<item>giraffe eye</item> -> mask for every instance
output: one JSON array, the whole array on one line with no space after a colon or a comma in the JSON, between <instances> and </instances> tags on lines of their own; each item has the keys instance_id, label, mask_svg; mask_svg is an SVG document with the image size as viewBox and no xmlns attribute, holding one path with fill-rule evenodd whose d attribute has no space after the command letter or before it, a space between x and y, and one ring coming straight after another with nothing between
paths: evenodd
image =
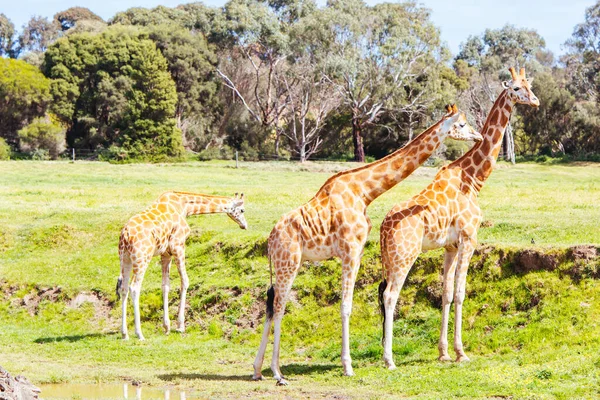
<instances>
[{"instance_id":1,"label":"giraffe eye","mask_svg":"<svg viewBox=\"0 0 600 400\"><path fill-rule=\"evenodd\" d=\"M460 128L462 128L466 126L466 123L462 123L458 126L460 126Z\"/></svg>"},{"instance_id":2,"label":"giraffe eye","mask_svg":"<svg viewBox=\"0 0 600 400\"><path fill-rule=\"evenodd\" d=\"M246 211L243 209L239 211L242 213L243 213Z\"/></svg>"},{"instance_id":3,"label":"giraffe eye","mask_svg":"<svg viewBox=\"0 0 600 400\"><path fill-rule=\"evenodd\" d=\"M520 87L518 87L514 88L515 91L519 91L520 89Z\"/></svg>"}]
</instances>

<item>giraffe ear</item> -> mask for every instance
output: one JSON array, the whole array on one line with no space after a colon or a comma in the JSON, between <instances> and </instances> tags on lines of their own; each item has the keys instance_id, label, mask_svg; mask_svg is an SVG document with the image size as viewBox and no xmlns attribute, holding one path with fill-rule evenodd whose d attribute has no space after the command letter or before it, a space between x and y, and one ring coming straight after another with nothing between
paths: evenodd
<instances>
[{"instance_id":1,"label":"giraffe ear","mask_svg":"<svg viewBox=\"0 0 600 400\"><path fill-rule=\"evenodd\" d=\"M502 82L502 86L504 89L508 89L510 86L508 82L509 81L504 81Z\"/></svg>"},{"instance_id":2,"label":"giraffe ear","mask_svg":"<svg viewBox=\"0 0 600 400\"><path fill-rule=\"evenodd\" d=\"M452 106L450 104L446 104L445 107L445 108L447 112L448 113L452 113Z\"/></svg>"},{"instance_id":3,"label":"giraffe ear","mask_svg":"<svg viewBox=\"0 0 600 400\"><path fill-rule=\"evenodd\" d=\"M244 193L241 193L240 198L242 201L244 198Z\"/></svg>"},{"instance_id":4,"label":"giraffe ear","mask_svg":"<svg viewBox=\"0 0 600 400\"><path fill-rule=\"evenodd\" d=\"M527 79L528 83L531 85L533 82L534 78L532 77L531 77Z\"/></svg>"}]
</instances>

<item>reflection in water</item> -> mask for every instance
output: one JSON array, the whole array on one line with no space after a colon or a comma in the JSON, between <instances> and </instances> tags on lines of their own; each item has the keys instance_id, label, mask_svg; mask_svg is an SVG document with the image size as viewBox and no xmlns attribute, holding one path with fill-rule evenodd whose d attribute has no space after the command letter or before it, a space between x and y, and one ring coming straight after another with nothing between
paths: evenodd
<instances>
[{"instance_id":1,"label":"reflection in water","mask_svg":"<svg viewBox=\"0 0 600 400\"><path fill-rule=\"evenodd\" d=\"M186 392L171 388L159 388L151 387L133 386L127 383L121 384L56 384L40 385L42 399L54 399L77 398L94 400L105 399L109 400L114 399L126 399L133 400L134 397L130 397L135 391L135 398L136 400L149 399L159 399L170 400L172 394L175 399L179 396L179 400L186 400Z\"/></svg>"}]
</instances>

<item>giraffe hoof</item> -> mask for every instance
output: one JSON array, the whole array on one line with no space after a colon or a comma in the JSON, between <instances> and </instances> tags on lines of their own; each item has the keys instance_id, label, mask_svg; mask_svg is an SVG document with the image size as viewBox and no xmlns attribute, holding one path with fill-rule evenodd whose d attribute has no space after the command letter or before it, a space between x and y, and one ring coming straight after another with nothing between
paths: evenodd
<instances>
[{"instance_id":1,"label":"giraffe hoof","mask_svg":"<svg viewBox=\"0 0 600 400\"><path fill-rule=\"evenodd\" d=\"M129 339L129 335L127 334L123 334L122 336L122 340L128 341Z\"/></svg>"},{"instance_id":2,"label":"giraffe hoof","mask_svg":"<svg viewBox=\"0 0 600 400\"><path fill-rule=\"evenodd\" d=\"M393 370L397 369L396 365L392 363L393 364L388 364L387 367L388 370Z\"/></svg>"},{"instance_id":3,"label":"giraffe hoof","mask_svg":"<svg viewBox=\"0 0 600 400\"><path fill-rule=\"evenodd\" d=\"M179 326L176 330L178 333L185 333L185 328L183 327L180 328Z\"/></svg>"},{"instance_id":4,"label":"giraffe hoof","mask_svg":"<svg viewBox=\"0 0 600 400\"><path fill-rule=\"evenodd\" d=\"M288 382L284 379L282 378L278 380L276 384L278 386L288 386Z\"/></svg>"},{"instance_id":5,"label":"giraffe hoof","mask_svg":"<svg viewBox=\"0 0 600 400\"><path fill-rule=\"evenodd\" d=\"M438 357L438 361L445 362L452 361L452 360L449 355L443 355Z\"/></svg>"},{"instance_id":6,"label":"giraffe hoof","mask_svg":"<svg viewBox=\"0 0 600 400\"><path fill-rule=\"evenodd\" d=\"M470 360L467 356L463 354L464 355L458 355L456 359L456 362L459 363L466 362L470 362Z\"/></svg>"},{"instance_id":7,"label":"giraffe hoof","mask_svg":"<svg viewBox=\"0 0 600 400\"><path fill-rule=\"evenodd\" d=\"M350 368L344 371L344 376L353 376L356 374L354 373L352 368Z\"/></svg>"},{"instance_id":8,"label":"giraffe hoof","mask_svg":"<svg viewBox=\"0 0 600 400\"><path fill-rule=\"evenodd\" d=\"M258 374L260 375L253 375L252 378L253 381L260 381L264 380L264 376L263 378L262 374Z\"/></svg>"}]
</instances>

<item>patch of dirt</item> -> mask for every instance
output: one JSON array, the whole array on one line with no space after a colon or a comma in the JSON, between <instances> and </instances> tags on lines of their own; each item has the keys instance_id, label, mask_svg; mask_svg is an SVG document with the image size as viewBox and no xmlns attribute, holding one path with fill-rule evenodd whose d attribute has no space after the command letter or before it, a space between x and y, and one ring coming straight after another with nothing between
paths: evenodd
<instances>
[{"instance_id":1,"label":"patch of dirt","mask_svg":"<svg viewBox=\"0 0 600 400\"><path fill-rule=\"evenodd\" d=\"M548 254L532 249L526 249L516 253L513 259L514 270L518 273L526 273L536 271L553 271L559 266L559 257L554 254Z\"/></svg>"},{"instance_id":2,"label":"patch of dirt","mask_svg":"<svg viewBox=\"0 0 600 400\"><path fill-rule=\"evenodd\" d=\"M441 307L442 303L443 288L442 275L440 275L437 279L433 281L426 287L425 292L428 299L433 305L437 307Z\"/></svg>"},{"instance_id":3,"label":"patch of dirt","mask_svg":"<svg viewBox=\"0 0 600 400\"><path fill-rule=\"evenodd\" d=\"M577 245L579 246L574 246L568 249L567 253L567 257L574 261L578 261L582 260L587 261L593 260L599 256L597 246L589 245Z\"/></svg>"},{"instance_id":4,"label":"patch of dirt","mask_svg":"<svg viewBox=\"0 0 600 400\"><path fill-rule=\"evenodd\" d=\"M20 305L26 308L30 315L37 315L39 308L40 303L45 300L51 302L57 302L61 298L62 290L63 289L59 286L48 288L49 287L40 288L36 288L36 291L26 294L20 301Z\"/></svg>"},{"instance_id":5,"label":"patch of dirt","mask_svg":"<svg viewBox=\"0 0 600 400\"><path fill-rule=\"evenodd\" d=\"M97 319L104 318L108 319L110 315L110 312L113 306L113 303L101 294L96 292L81 292L67 303L68 308L76 309L80 307L85 303L91 303L93 306L95 311L94 314Z\"/></svg>"},{"instance_id":6,"label":"patch of dirt","mask_svg":"<svg viewBox=\"0 0 600 400\"><path fill-rule=\"evenodd\" d=\"M246 328L256 329L263 321L265 315L266 309L266 295L263 290L253 290L252 295L255 300L250 308L247 313L238 318L235 323L238 327L245 329Z\"/></svg>"}]
</instances>

